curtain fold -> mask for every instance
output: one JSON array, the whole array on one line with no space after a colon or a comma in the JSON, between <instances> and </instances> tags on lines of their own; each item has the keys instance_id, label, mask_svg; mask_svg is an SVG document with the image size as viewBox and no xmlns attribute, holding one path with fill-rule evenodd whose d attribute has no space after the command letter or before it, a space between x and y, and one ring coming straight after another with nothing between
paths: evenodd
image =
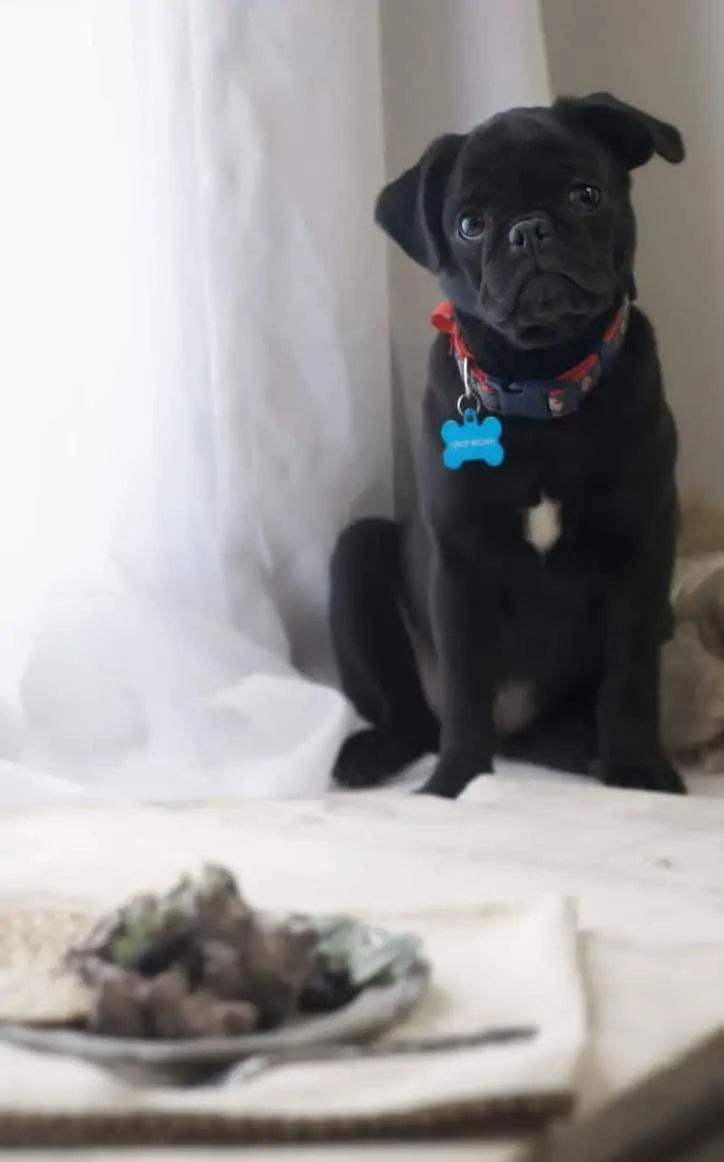
<instances>
[{"instance_id":1,"label":"curtain fold","mask_svg":"<svg viewBox=\"0 0 724 1162\"><path fill-rule=\"evenodd\" d=\"M403 128L389 77L417 87L425 54L412 40L390 60L389 16L402 13L425 43L439 19L427 1L387 0L364 0L5 0L0 6L0 119L7 177L0 231L0 292L6 324L0 354L6 403L0 441L0 802L46 801L67 796L169 798L320 793L353 715L332 682L325 618L328 561L338 529L354 514L391 511L395 415L390 378L390 317L385 247L370 218L373 203ZM411 153L437 129L421 123L409 134ZM469 0L446 0L447 10L474 17ZM538 4L524 0L534 43ZM446 82L433 71L425 81L431 92ZM495 48L480 41L482 65Z\"/></svg>"}]
</instances>

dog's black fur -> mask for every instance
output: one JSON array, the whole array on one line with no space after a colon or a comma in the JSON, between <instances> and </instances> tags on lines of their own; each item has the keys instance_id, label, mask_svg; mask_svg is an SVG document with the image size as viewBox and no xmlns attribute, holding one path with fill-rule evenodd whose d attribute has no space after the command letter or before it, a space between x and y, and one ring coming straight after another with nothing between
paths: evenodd
<instances>
[{"instance_id":1,"label":"dog's black fur","mask_svg":"<svg viewBox=\"0 0 724 1162\"><path fill-rule=\"evenodd\" d=\"M676 534L675 427L664 397L652 326L635 307L617 360L575 414L553 419L504 418L505 462L497 468L471 463L454 472L443 466L440 427L455 413L462 382L446 336L438 336L432 348L419 462L420 510L405 526L381 519L356 522L342 533L332 564L331 626L343 688L371 727L349 738L336 761L335 779L346 787L379 784L425 752L440 751L437 765L424 790L454 798L477 773L492 772L494 751L572 771L596 772L608 785L683 793L684 784L661 750L658 717L659 652L671 628L669 593ZM575 365L595 347L627 294L632 296L635 223L630 197L630 171L657 155L674 164L684 157L678 130L601 93L584 99L562 98L550 108L518 109L499 115L466 135L448 135L434 142L415 166L381 191L376 221L411 258L437 275L475 359L488 374L515 381L555 377ZM561 535L549 553L540 554L524 538L524 513L544 495L560 503ZM497 695L509 683L525 684L536 711L507 730L496 720ZM442 693L439 717L426 702L413 640L435 653ZM533 233L522 237L516 226L535 218Z\"/></svg>"}]
</instances>

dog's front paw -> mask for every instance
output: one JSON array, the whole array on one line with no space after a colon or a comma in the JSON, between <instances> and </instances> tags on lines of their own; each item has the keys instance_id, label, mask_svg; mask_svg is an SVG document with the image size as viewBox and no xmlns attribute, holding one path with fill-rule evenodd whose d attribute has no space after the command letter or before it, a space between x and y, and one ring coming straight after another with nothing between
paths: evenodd
<instances>
[{"instance_id":1,"label":"dog's front paw","mask_svg":"<svg viewBox=\"0 0 724 1162\"><path fill-rule=\"evenodd\" d=\"M614 765L604 771L603 782L609 786L637 790L683 795L688 793L685 783L677 771L664 757L655 762L648 764Z\"/></svg>"},{"instance_id":2,"label":"dog's front paw","mask_svg":"<svg viewBox=\"0 0 724 1162\"><path fill-rule=\"evenodd\" d=\"M472 764L463 760L443 757L438 762L433 773L423 786L419 790L419 794L426 794L449 799L457 798L473 779L482 774L491 772L493 766L489 763L479 764Z\"/></svg>"},{"instance_id":3,"label":"dog's front paw","mask_svg":"<svg viewBox=\"0 0 724 1162\"><path fill-rule=\"evenodd\" d=\"M420 747L415 741L396 731L374 728L360 731L347 739L341 749L332 772L333 781L344 788L359 789L377 786L389 780L418 758L422 752Z\"/></svg>"}]
</instances>

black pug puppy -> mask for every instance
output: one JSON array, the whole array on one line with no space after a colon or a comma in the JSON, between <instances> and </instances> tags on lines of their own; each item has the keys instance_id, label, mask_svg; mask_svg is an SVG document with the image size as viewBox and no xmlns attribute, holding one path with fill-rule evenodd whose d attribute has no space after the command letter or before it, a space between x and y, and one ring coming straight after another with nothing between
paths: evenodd
<instances>
[{"instance_id":1,"label":"black pug puppy","mask_svg":"<svg viewBox=\"0 0 724 1162\"><path fill-rule=\"evenodd\" d=\"M684 159L678 130L603 93L580 99L558 99L551 108L513 109L464 134L435 140L417 164L381 192L376 221L412 259L437 275L447 299L432 318L440 333L432 346L419 465L420 511L404 526L383 519L362 520L343 531L333 558L331 583L331 629L344 690L371 727L347 739L335 766L337 783L357 787L378 784L426 752L439 751L439 761L424 791L453 798L478 774L492 771L495 752L573 772L595 772L607 785L683 794L685 786L663 752L659 735L659 653L672 628L669 598L677 519L675 426L664 396L653 330L646 317L631 305L636 234L629 173L657 155L674 164Z\"/></svg>"}]
</instances>

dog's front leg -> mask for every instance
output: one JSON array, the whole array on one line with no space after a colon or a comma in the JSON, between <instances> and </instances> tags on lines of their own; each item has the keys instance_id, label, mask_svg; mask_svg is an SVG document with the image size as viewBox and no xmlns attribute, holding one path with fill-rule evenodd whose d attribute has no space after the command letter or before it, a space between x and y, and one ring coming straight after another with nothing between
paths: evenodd
<instances>
[{"instance_id":1,"label":"dog's front leg","mask_svg":"<svg viewBox=\"0 0 724 1162\"><path fill-rule=\"evenodd\" d=\"M670 617L669 594L673 558L672 537L653 529L635 557L610 578L606 601L606 622L605 667L599 702L599 736L604 782L613 786L681 794L687 791L684 783L665 755L660 736L659 707L659 676L661 647L668 634L667 622Z\"/></svg>"},{"instance_id":2,"label":"dog's front leg","mask_svg":"<svg viewBox=\"0 0 724 1162\"><path fill-rule=\"evenodd\" d=\"M495 607L495 586L493 578L453 550L437 547L431 579L431 606L433 637L439 666L442 690L440 755L434 772L423 788L423 792L450 798L458 796L476 775L492 772L494 747L493 704L496 687L498 618Z\"/></svg>"}]
</instances>

